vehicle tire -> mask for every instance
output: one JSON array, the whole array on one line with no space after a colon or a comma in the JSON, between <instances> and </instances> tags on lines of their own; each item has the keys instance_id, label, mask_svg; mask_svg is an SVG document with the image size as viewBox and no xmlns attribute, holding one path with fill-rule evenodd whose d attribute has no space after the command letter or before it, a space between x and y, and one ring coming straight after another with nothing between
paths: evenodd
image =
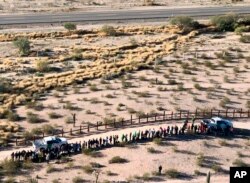
<instances>
[{"instance_id":1,"label":"vehicle tire","mask_svg":"<svg viewBox=\"0 0 250 183\"><path fill-rule=\"evenodd\" d=\"M41 148L39 149L41 153L42 152L46 149L44 148Z\"/></svg>"},{"instance_id":2,"label":"vehicle tire","mask_svg":"<svg viewBox=\"0 0 250 183\"><path fill-rule=\"evenodd\" d=\"M60 151L64 150L66 145L64 144L62 144L59 149L60 149Z\"/></svg>"}]
</instances>

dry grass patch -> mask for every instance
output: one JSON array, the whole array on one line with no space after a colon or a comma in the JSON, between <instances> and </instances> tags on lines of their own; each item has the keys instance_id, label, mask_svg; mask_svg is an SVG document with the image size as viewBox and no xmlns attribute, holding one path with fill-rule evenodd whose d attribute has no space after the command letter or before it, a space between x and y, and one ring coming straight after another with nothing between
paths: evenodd
<instances>
[{"instance_id":1,"label":"dry grass patch","mask_svg":"<svg viewBox=\"0 0 250 183\"><path fill-rule=\"evenodd\" d=\"M115 156L109 160L110 165L111 164L116 163L122 163L120 164L125 163L129 162L128 161L127 159L123 158L122 158L119 156Z\"/></svg>"}]
</instances>

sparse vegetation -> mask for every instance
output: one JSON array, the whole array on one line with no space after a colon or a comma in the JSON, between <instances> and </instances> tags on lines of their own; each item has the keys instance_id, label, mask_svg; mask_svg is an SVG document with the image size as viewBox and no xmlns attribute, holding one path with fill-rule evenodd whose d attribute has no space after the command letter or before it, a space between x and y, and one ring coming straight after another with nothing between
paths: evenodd
<instances>
[{"instance_id":1,"label":"sparse vegetation","mask_svg":"<svg viewBox=\"0 0 250 183\"><path fill-rule=\"evenodd\" d=\"M109 161L110 164L117 163L126 163L129 161L126 159L120 157L120 156L116 156L111 159Z\"/></svg>"},{"instance_id":2,"label":"sparse vegetation","mask_svg":"<svg viewBox=\"0 0 250 183\"><path fill-rule=\"evenodd\" d=\"M68 31L75 30L77 28L76 24L68 22L69 23L65 23L64 26L64 28L68 30Z\"/></svg>"},{"instance_id":3,"label":"sparse vegetation","mask_svg":"<svg viewBox=\"0 0 250 183\"><path fill-rule=\"evenodd\" d=\"M20 55L23 56L28 55L30 51L30 41L26 38L19 38L13 42L14 46L16 46L19 50Z\"/></svg>"}]
</instances>

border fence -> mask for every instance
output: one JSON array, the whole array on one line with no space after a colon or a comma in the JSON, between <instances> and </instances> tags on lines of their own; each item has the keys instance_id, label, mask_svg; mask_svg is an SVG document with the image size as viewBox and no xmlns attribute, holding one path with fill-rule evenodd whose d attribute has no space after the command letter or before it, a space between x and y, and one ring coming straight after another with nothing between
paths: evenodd
<instances>
[{"instance_id":1,"label":"border fence","mask_svg":"<svg viewBox=\"0 0 250 183\"><path fill-rule=\"evenodd\" d=\"M197 119L201 119L210 118L214 116L217 116L231 119L244 118L250 118L250 110L244 110L240 109L238 110L234 109L230 110L229 109L225 110L216 110L213 109L209 110L195 110L194 112L186 111L180 111L175 113L173 112L167 113L164 110L162 113L148 114L143 115L135 118L134 119L132 114L128 120L121 119L119 122L115 120L107 122L96 122L95 124L91 123L86 124L78 126L76 126L74 119L74 127L68 130L62 129L55 129L52 134L47 135L43 132L41 135L26 139L22 138L23 137L16 138L15 142L16 146L21 145L27 145L31 142L35 140L43 138L47 136L57 136L66 137L66 136L70 137L85 136L98 133L107 132L116 129L122 128L140 126L147 124L161 123L171 121L176 121L176 122L184 120L189 120L193 118Z\"/></svg>"}]
</instances>

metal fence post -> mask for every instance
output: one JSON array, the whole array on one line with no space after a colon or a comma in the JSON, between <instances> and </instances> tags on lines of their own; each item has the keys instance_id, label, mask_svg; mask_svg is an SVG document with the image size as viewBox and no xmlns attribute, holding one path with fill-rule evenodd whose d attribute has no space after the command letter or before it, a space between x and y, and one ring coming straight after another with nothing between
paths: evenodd
<instances>
[{"instance_id":1,"label":"metal fence post","mask_svg":"<svg viewBox=\"0 0 250 183\"><path fill-rule=\"evenodd\" d=\"M80 135L82 133L81 124L80 126L80 130L78 131L80 131Z\"/></svg>"},{"instance_id":2,"label":"metal fence post","mask_svg":"<svg viewBox=\"0 0 250 183\"><path fill-rule=\"evenodd\" d=\"M90 129L90 125L88 123L87 129L88 127L87 131L88 130L89 133Z\"/></svg>"},{"instance_id":3,"label":"metal fence post","mask_svg":"<svg viewBox=\"0 0 250 183\"><path fill-rule=\"evenodd\" d=\"M147 124L148 122L148 114L147 112L146 116Z\"/></svg>"},{"instance_id":4,"label":"metal fence post","mask_svg":"<svg viewBox=\"0 0 250 183\"><path fill-rule=\"evenodd\" d=\"M96 128L98 131L98 120L96 124Z\"/></svg>"},{"instance_id":5,"label":"metal fence post","mask_svg":"<svg viewBox=\"0 0 250 183\"><path fill-rule=\"evenodd\" d=\"M116 128L116 120L115 118L113 124L114 122L114 128Z\"/></svg>"},{"instance_id":6,"label":"metal fence post","mask_svg":"<svg viewBox=\"0 0 250 183\"><path fill-rule=\"evenodd\" d=\"M131 117L131 126L133 122L132 114Z\"/></svg>"},{"instance_id":7,"label":"metal fence post","mask_svg":"<svg viewBox=\"0 0 250 183\"><path fill-rule=\"evenodd\" d=\"M165 119L165 111L164 109L163 116L163 122Z\"/></svg>"},{"instance_id":8,"label":"metal fence post","mask_svg":"<svg viewBox=\"0 0 250 183\"><path fill-rule=\"evenodd\" d=\"M70 135L72 136L73 135L72 131L72 127L70 130Z\"/></svg>"},{"instance_id":9,"label":"metal fence post","mask_svg":"<svg viewBox=\"0 0 250 183\"><path fill-rule=\"evenodd\" d=\"M139 115L138 119L139 125L140 123L140 117Z\"/></svg>"}]
</instances>

